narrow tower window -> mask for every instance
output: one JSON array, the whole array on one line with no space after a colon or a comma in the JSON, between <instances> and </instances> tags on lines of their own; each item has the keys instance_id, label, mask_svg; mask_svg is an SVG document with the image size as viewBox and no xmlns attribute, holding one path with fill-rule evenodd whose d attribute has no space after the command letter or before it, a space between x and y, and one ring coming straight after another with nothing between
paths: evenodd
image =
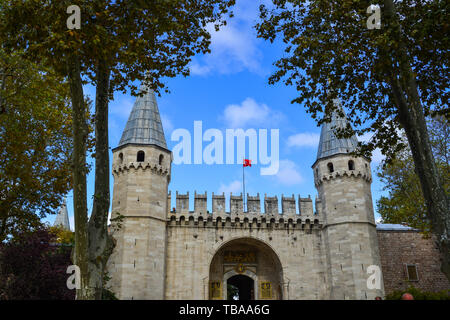
<instances>
[{"instance_id":1,"label":"narrow tower window","mask_svg":"<svg viewBox=\"0 0 450 320\"><path fill-rule=\"evenodd\" d=\"M334 172L333 164L331 162L327 164L327 165L329 172L330 173Z\"/></svg>"},{"instance_id":2,"label":"narrow tower window","mask_svg":"<svg viewBox=\"0 0 450 320\"><path fill-rule=\"evenodd\" d=\"M408 264L407 263L406 268L408 279L410 281L418 281L418 278L417 265L413 264Z\"/></svg>"},{"instance_id":3,"label":"narrow tower window","mask_svg":"<svg viewBox=\"0 0 450 320\"><path fill-rule=\"evenodd\" d=\"M123 162L123 153L120 153L119 156L119 164L122 164Z\"/></svg>"},{"instance_id":4,"label":"narrow tower window","mask_svg":"<svg viewBox=\"0 0 450 320\"><path fill-rule=\"evenodd\" d=\"M137 156L137 162L144 162L145 158L145 154L144 151L138 151Z\"/></svg>"},{"instance_id":5,"label":"narrow tower window","mask_svg":"<svg viewBox=\"0 0 450 320\"><path fill-rule=\"evenodd\" d=\"M159 156L159 165L163 165L162 164L164 157L162 154Z\"/></svg>"},{"instance_id":6,"label":"narrow tower window","mask_svg":"<svg viewBox=\"0 0 450 320\"><path fill-rule=\"evenodd\" d=\"M355 170L354 162L355 161L351 160L349 161L348 162L348 166L349 170Z\"/></svg>"}]
</instances>

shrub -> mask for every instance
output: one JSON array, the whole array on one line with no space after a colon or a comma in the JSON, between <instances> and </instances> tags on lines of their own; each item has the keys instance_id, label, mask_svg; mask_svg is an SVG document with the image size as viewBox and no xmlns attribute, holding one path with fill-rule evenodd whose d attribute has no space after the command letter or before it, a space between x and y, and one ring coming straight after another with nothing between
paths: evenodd
<instances>
[{"instance_id":1,"label":"shrub","mask_svg":"<svg viewBox=\"0 0 450 320\"><path fill-rule=\"evenodd\" d=\"M75 297L75 290L69 290L66 285L66 281L69 276L66 272L68 265L71 265L70 255L72 247L69 245L62 245L56 243L55 235L46 228L42 227L32 232L23 232L8 240L8 242L0 243L0 300L35 300L42 299L47 300L56 299L73 300Z\"/></svg>"},{"instance_id":2,"label":"shrub","mask_svg":"<svg viewBox=\"0 0 450 320\"><path fill-rule=\"evenodd\" d=\"M416 288L412 286L411 286L406 290L397 290L386 296L385 300L400 300L402 295L405 293L409 293L413 296L415 300L450 300L450 290L445 290L437 292L435 292L423 291L418 288Z\"/></svg>"}]
</instances>

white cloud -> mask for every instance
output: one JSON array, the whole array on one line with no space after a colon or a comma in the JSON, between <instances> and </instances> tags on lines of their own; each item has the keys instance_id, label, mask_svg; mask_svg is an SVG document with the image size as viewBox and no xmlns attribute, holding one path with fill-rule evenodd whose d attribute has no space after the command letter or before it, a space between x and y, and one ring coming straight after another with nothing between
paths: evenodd
<instances>
[{"instance_id":1,"label":"white cloud","mask_svg":"<svg viewBox=\"0 0 450 320\"><path fill-rule=\"evenodd\" d=\"M273 125L282 119L282 114L278 112L273 111L265 104L256 102L253 98L247 98L240 104L233 104L229 105L225 108L224 113L222 117L226 123L229 128L243 128L250 124L253 127L260 125L267 124Z\"/></svg>"},{"instance_id":2,"label":"white cloud","mask_svg":"<svg viewBox=\"0 0 450 320\"><path fill-rule=\"evenodd\" d=\"M218 191L219 194L223 193L228 194L232 193L236 194L240 194L242 191L242 182L237 180L235 180L230 183L226 185L225 184L221 184Z\"/></svg>"},{"instance_id":3,"label":"white cloud","mask_svg":"<svg viewBox=\"0 0 450 320\"><path fill-rule=\"evenodd\" d=\"M378 164L379 164L386 158L385 155L382 154L380 149L378 148L372 152L372 159L371 159L373 163Z\"/></svg>"},{"instance_id":4,"label":"white cloud","mask_svg":"<svg viewBox=\"0 0 450 320\"><path fill-rule=\"evenodd\" d=\"M365 132L367 133L362 134L364 135L358 136L358 140L362 142L369 142L371 139L373 135L373 133L369 132Z\"/></svg>"},{"instance_id":5,"label":"white cloud","mask_svg":"<svg viewBox=\"0 0 450 320\"><path fill-rule=\"evenodd\" d=\"M292 161L290 160L280 160L279 170L278 172L274 177L277 182L281 184L290 186L298 184L302 182L303 182L303 178L299 172L297 165Z\"/></svg>"},{"instance_id":6,"label":"white cloud","mask_svg":"<svg viewBox=\"0 0 450 320\"><path fill-rule=\"evenodd\" d=\"M300 133L288 137L287 144L290 147L317 147L320 139L320 135L315 133Z\"/></svg>"},{"instance_id":7,"label":"white cloud","mask_svg":"<svg viewBox=\"0 0 450 320\"><path fill-rule=\"evenodd\" d=\"M220 74L231 74L247 70L254 73L261 74L265 73L261 65L262 53L257 44L263 41L256 38L256 32L253 27L258 17L259 11L257 2L249 1L240 1L233 10L236 14L232 19L228 19L226 26L222 26L218 32L216 32L212 23L207 28L211 35L210 53L198 58L194 59L190 66L191 73L194 75L207 75L212 72L216 72Z\"/></svg>"},{"instance_id":8,"label":"white cloud","mask_svg":"<svg viewBox=\"0 0 450 320\"><path fill-rule=\"evenodd\" d=\"M192 75L204 75L209 74L210 70L211 72L211 67L206 65L202 66L198 63L195 61L193 61L190 66L190 71Z\"/></svg>"},{"instance_id":9,"label":"white cloud","mask_svg":"<svg viewBox=\"0 0 450 320\"><path fill-rule=\"evenodd\" d=\"M125 96L121 98L114 101L110 104L110 110L113 115L116 115L122 118L128 119L134 104L135 97L125 97Z\"/></svg>"},{"instance_id":10,"label":"white cloud","mask_svg":"<svg viewBox=\"0 0 450 320\"><path fill-rule=\"evenodd\" d=\"M385 156L381 153L381 149L377 148L372 152L372 163L376 164L380 164L385 158ZM358 140L362 142L369 142L374 134L370 132L368 132L358 137Z\"/></svg>"}]
</instances>

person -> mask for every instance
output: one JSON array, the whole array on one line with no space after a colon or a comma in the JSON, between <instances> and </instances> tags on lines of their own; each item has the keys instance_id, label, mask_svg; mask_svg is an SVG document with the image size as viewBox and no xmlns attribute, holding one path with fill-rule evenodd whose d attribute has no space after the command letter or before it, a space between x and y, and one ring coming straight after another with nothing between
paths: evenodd
<instances>
[{"instance_id":1,"label":"person","mask_svg":"<svg viewBox=\"0 0 450 320\"><path fill-rule=\"evenodd\" d=\"M401 300L414 300L414 297L409 293L404 293L401 298Z\"/></svg>"}]
</instances>

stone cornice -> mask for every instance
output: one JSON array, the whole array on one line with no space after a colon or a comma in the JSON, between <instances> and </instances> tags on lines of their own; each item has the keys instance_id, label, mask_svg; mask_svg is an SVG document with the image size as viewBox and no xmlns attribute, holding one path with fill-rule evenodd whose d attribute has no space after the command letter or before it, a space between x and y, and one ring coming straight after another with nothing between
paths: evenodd
<instances>
[{"instance_id":1,"label":"stone cornice","mask_svg":"<svg viewBox=\"0 0 450 320\"><path fill-rule=\"evenodd\" d=\"M117 175L126 171L128 171L132 169L137 170L142 169L140 170L146 171L148 170L152 172L150 173L157 174L163 176L169 175L169 170L161 165L153 164L149 162L130 162L130 163L118 165L113 165L112 170L113 175Z\"/></svg>"},{"instance_id":2,"label":"stone cornice","mask_svg":"<svg viewBox=\"0 0 450 320\"><path fill-rule=\"evenodd\" d=\"M371 184L372 180L372 179L371 175L361 171L353 170L343 170L341 171L336 171L332 173L327 174L315 179L315 186L317 187L323 183L339 177L349 177L362 178Z\"/></svg>"},{"instance_id":3,"label":"stone cornice","mask_svg":"<svg viewBox=\"0 0 450 320\"><path fill-rule=\"evenodd\" d=\"M114 153L129 146L142 147L153 147L166 152L172 154L171 150L165 148L155 144L151 144L133 143L127 143L122 145L121 145L112 149L113 154Z\"/></svg>"},{"instance_id":4,"label":"stone cornice","mask_svg":"<svg viewBox=\"0 0 450 320\"><path fill-rule=\"evenodd\" d=\"M185 226L208 227L225 227L258 228L291 229L301 229L303 230L322 229L322 221L316 216L287 215L289 216L266 214L252 214L248 213L236 214L221 213L217 214L193 214L192 212L178 213L171 212L168 216L168 226L176 227Z\"/></svg>"},{"instance_id":5,"label":"stone cornice","mask_svg":"<svg viewBox=\"0 0 450 320\"><path fill-rule=\"evenodd\" d=\"M322 229L327 229L325 228L331 227L336 225L347 224L368 224L374 226L376 229L376 224L373 222L367 220L365 221L353 221L347 220L349 221L344 221L332 223L328 223L324 224Z\"/></svg>"}]
</instances>

